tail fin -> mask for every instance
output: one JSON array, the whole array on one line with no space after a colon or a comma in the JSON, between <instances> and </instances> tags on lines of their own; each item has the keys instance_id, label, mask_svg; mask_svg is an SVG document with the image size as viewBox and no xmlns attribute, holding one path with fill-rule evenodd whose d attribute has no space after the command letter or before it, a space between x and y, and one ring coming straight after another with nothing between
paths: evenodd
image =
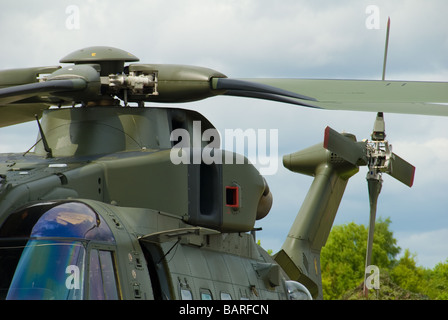
<instances>
[{"instance_id":1,"label":"tail fin","mask_svg":"<svg viewBox=\"0 0 448 320\"><path fill-rule=\"evenodd\" d=\"M325 245L349 178L358 172L358 167L342 159L324 148L321 143L314 146L298 152L284 156L283 161L285 167L294 172L315 176L314 180L298 214L280 251L276 254L275 259L292 280L296 280L306 286L314 298L323 299L320 263L320 256L321 248ZM351 134L349 138L355 138Z\"/></svg>"}]
</instances>

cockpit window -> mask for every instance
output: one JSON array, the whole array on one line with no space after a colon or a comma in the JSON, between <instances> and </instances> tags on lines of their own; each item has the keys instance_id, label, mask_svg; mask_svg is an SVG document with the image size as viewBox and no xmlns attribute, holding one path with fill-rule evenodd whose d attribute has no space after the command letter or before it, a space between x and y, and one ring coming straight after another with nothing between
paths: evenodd
<instances>
[{"instance_id":1,"label":"cockpit window","mask_svg":"<svg viewBox=\"0 0 448 320\"><path fill-rule=\"evenodd\" d=\"M90 251L89 284L89 299L94 300L117 300L119 299L115 269L113 259L113 253L109 251L93 249Z\"/></svg>"},{"instance_id":2,"label":"cockpit window","mask_svg":"<svg viewBox=\"0 0 448 320\"><path fill-rule=\"evenodd\" d=\"M30 240L23 251L12 280L6 299L21 300L75 300L82 299L84 286L83 282L84 276L85 248L83 243L79 241L41 240Z\"/></svg>"},{"instance_id":3,"label":"cockpit window","mask_svg":"<svg viewBox=\"0 0 448 320\"><path fill-rule=\"evenodd\" d=\"M115 243L113 235L107 224L105 222L102 217L85 204L80 202L64 202L60 203L45 203L27 207L10 215L0 229L0 238L6 237L11 238L55 237L76 238L91 240L105 241L109 243Z\"/></svg>"},{"instance_id":4,"label":"cockpit window","mask_svg":"<svg viewBox=\"0 0 448 320\"><path fill-rule=\"evenodd\" d=\"M76 238L114 242L113 236L109 228L106 223L102 221L101 217L85 204L76 202L68 202L54 207L46 212L38 221L33 228L31 233L31 237L57 237Z\"/></svg>"},{"instance_id":5,"label":"cockpit window","mask_svg":"<svg viewBox=\"0 0 448 320\"><path fill-rule=\"evenodd\" d=\"M75 201L66 202L46 202L28 206L11 214L0 227L0 299L80 299L88 295L84 294L85 280L86 251L89 242L115 244L115 239L109 227L100 215L84 203ZM110 273L106 269L102 275L105 280ZM106 290L108 294L114 290ZM110 282L104 281L103 286ZM107 261L106 256L102 261Z\"/></svg>"}]
</instances>

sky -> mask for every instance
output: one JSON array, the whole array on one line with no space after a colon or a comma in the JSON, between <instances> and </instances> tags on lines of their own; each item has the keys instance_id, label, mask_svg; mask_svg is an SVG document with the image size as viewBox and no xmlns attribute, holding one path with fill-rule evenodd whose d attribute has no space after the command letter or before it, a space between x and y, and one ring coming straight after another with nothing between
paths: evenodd
<instances>
[{"instance_id":1,"label":"sky","mask_svg":"<svg viewBox=\"0 0 448 320\"><path fill-rule=\"evenodd\" d=\"M141 63L170 63L202 66L217 70L233 78L264 78L381 79L387 18L392 18L386 80L448 81L448 22L446 15L448 4L445 0L420 1L416 0L377 1L343 0L286 0L278 1L256 0L137 0L131 1L101 0L48 1L11 1L2 3L0 13L0 41L3 45L0 54L0 69L58 65L61 58L74 51L88 46L105 45L123 49L139 57ZM385 175L379 201L377 217L392 219L390 227L402 250L408 249L415 254L419 265L430 268L448 259L448 187L448 118L431 116L386 114L386 133L395 153L416 166L415 184L411 189ZM257 234L262 246L275 252L279 250L312 182L312 178L291 172L282 167L281 156L321 142L327 124L338 131L346 131L355 134L359 140L369 138L376 114L367 112L331 111L310 109L274 102L231 97L216 97L211 99L174 106L199 111L211 121L221 133L235 128L278 130L279 167L275 175L266 176L274 197L274 204L268 216L256 224L264 229ZM353 223L368 224L369 213L365 166L350 180L334 224ZM35 141L37 134L35 122L0 129L0 152L21 152L28 149Z\"/></svg>"}]
</instances>

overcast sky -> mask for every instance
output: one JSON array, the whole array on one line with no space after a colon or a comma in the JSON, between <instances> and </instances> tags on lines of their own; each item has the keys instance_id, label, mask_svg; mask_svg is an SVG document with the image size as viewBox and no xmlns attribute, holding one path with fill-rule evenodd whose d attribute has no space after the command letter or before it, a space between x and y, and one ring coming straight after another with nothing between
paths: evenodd
<instances>
[{"instance_id":1,"label":"overcast sky","mask_svg":"<svg viewBox=\"0 0 448 320\"><path fill-rule=\"evenodd\" d=\"M124 49L139 57L141 63L172 63L196 65L212 68L232 77L342 78L357 79L381 79L387 17L391 16L391 30L386 79L448 81L448 18L448 3L444 0L419 1L415 0L371 1L229 0L225 1L199 0L93 1L53 1L10 1L2 3L0 13L0 40L2 44L0 55L0 69L59 64L59 59L78 49L95 45L107 45ZM417 167L415 183L411 189L385 176L377 216L392 219L391 228L401 247L417 254L418 263L428 268L448 259L448 173L446 166L448 159L448 119L440 117L386 114L386 134L396 153ZM373 113L315 110L277 103L241 98L220 97L178 106L201 111L222 133L227 129L277 129L279 137L278 156L297 151L322 141L325 127L329 125L336 130L353 132L359 139L369 138L375 117ZM277 251L284 240L312 181L310 177L297 175L281 167L281 158L277 174L266 177L274 195L274 204L270 214L256 224L264 229L258 236L265 248ZM369 215L365 167L350 180L336 219L336 224L352 222L367 224ZM36 136L36 124L28 123L0 130L0 152L22 152L33 144Z\"/></svg>"}]
</instances>

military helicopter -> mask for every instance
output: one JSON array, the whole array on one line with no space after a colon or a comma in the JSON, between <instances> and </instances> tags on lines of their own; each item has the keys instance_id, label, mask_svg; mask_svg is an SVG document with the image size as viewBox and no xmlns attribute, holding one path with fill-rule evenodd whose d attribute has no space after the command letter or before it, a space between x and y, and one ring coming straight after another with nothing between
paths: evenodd
<instances>
[{"instance_id":1,"label":"military helicopter","mask_svg":"<svg viewBox=\"0 0 448 320\"><path fill-rule=\"evenodd\" d=\"M313 176L314 181L281 250L272 257L255 242L255 222L269 214L273 198L266 181L248 160L236 164L238 154L209 146L220 141L194 141L195 122L200 122L200 137L214 126L203 116L194 111L170 107L147 107L144 102L178 103L225 95L257 98L314 108L448 115L448 110L442 104L448 101L444 84L419 82L285 79L232 79L219 72L204 67L158 64L138 64L136 56L118 48L98 46L77 50L59 61L70 65L15 69L0 71L0 127L34 120L39 133L36 144L23 154L0 154L0 295L2 299L119 299L134 300L313 299L323 298L320 268L320 250L325 243L349 178L363 165L369 166L369 176L379 184L381 173L385 172L411 187L415 168L394 154L385 140L383 113L378 113L372 140L357 142L355 136L326 128L323 143L283 157L283 164L292 171ZM191 133L181 148L176 149L172 133L178 129ZM216 159L232 159L236 161L193 161L196 154L206 151ZM169 156L173 152L186 153L185 162L175 165Z\"/></svg>"}]
</instances>

